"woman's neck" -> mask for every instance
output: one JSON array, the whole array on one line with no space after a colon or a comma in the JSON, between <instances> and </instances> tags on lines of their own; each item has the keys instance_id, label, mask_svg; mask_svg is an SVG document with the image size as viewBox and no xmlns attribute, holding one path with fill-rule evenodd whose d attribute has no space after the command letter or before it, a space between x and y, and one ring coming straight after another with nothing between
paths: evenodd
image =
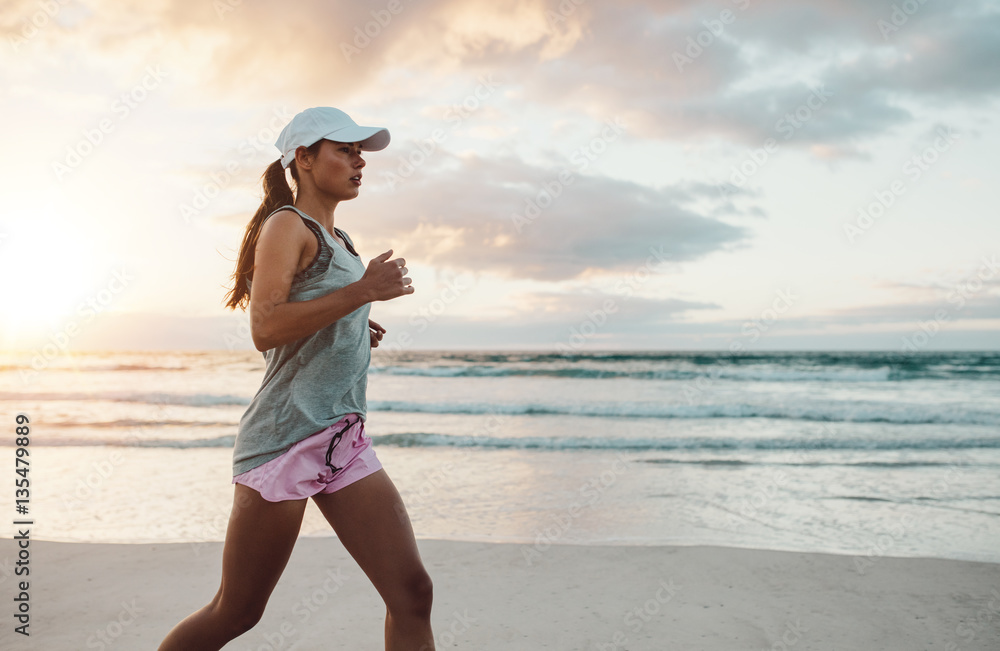
<instances>
[{"instance_id":1,"label":"woman's neck","mask_svg":"<svg viewBox=\"0 0 1000 651\"><path fill-rule=\"evenodd\" d=\"M339 202L338 200L329 200L325 201L314 197L297 197L294 206L321 224L333 235L334 233L334 212Z\"/></svg>"}]
</instances>

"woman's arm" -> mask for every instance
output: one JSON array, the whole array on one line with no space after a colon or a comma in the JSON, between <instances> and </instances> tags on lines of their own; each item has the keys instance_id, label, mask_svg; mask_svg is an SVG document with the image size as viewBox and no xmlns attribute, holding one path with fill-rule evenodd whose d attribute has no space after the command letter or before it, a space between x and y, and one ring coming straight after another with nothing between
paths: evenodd
<instances>
[{"instance_id":1,"label":"woman's arm","mask_svg":"<svg viewBox=\"0 0 1000 651\"><path fill-rule=\"evenodd\" d=\"M379 324L369 319L370 341L370 347L373 348L378 347L379 343L386 332L385 328Z\"/></svg>"},{"instance_id":2,"label":"woman's arm","mask_svg":"<svg viewBox=\"0 0 1000 651\"><path fill-rule=\"evenodd\" d=\"M414 291L407 276L404 259L387 260L392 253L391 249L371 260L364 275L360 280L319 298L306 301L287 302L291 285L303 251L313 234L302 224L299 215L290 211L282 211L271 216L262 227L255 253L255 264L250 296L251 334L256 350L263 351L309 336L368 303L377 300L388 300Z\"/></svg>"}]
</instances>

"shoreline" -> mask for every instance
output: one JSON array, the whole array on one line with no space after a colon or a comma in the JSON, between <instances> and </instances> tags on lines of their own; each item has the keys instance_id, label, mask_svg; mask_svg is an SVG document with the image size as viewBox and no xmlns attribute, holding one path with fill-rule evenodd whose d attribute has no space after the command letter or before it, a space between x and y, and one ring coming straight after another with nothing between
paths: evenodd
<instances>
[{"instance_id":1,"label":"shoreline","mask_svg":"<svg viewBox=\"0 0 1000 651\"><path fill-rule=\"evenodd\" d=\"M418 547L435 584L434 627L438 648L599 650L845 648L978 650L1000 648L1000 564L933 558L875 557L858 566L857 557L816 552L794 552L697 545L618 545L554 544L544 548L515 542L476 542L418 538ZM31 540L30 637L15 634L10 616L0 630L0 647L11 649L153 649L175 623L209 601L218 589L223 543L72 543ZM325 648L335 639L339 648L378 649L381 645L384 608L373 587L335 537L301 535L259 625L224 648L238 650ZM12 574L18 542L6 538L0 544L0 583L10 600L21 577Z\"/></svg>"},{"instance_id":2,"label":"shoreline","mask_svg":"<svg viewBox=\"0 0 1000 651\"><path fill-rule=\"evenodd\" d=\"M420 543L427 541L461 544L518 545L529 548L539 548L551 546L564 547L625 548L675 548L679 549L706 548L797 554L806 554L854 559L861 558L927 561L949 561L1000 566L1000 559L968 558L928 555L895 555L887 553L870 557L860 552L828 550L807 550L734 544L696 543L645 541L605 541L601 542L587 541L561 540L540 546L535 542L518 538L503 539L498 537L488 538L424 535L417 534L415 538ZM127 546L176 545L190 546L214 544L222 546L225 541L217 540L165 541L160 540L144 541L115 541L59 540L32 537L32 542L63 545L108 545ZM317 532L300 534L298 539L337 540L332 530L328 533ZM0 566L0 586L3 582L3 568Z\"/></svg>"}]
</instances>

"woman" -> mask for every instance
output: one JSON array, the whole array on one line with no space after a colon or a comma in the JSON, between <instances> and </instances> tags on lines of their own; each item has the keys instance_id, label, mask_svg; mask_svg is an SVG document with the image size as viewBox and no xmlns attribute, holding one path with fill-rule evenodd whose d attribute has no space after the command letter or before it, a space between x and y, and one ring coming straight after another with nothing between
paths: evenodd
<instances>
[{"instance_id":1,"label":"woman","mask_svg":"<svg viewBox=\"0 0 1000 651\"><path fill-rule=\"evenodd\" d=\"M390 140L387 129L360 126L338 109L324 107L304 110L283 129L276 144L283 157L269 166L263 176L264 200L245 232L226 307L250 307L252 339L267 360L264 381L241 419L234 451L234 505L226 536L221 586L211 602L179 623L160 644L160 651L214 651L255 626L293 550L308 498L312 498L346 548L370 579L386 604L385 646L386 650L434 650L430 619L432 584L418 553L412 528L399 494L379 462L362 425L366 417L365 393L371 346L376 346L386 330L368 318L370 302L394 298L414 292L403 258L389 259L392 249L372 259L365 268L346 233L333 225L338 203L358 197L364 163L361 151L384 149ZM284 176L288 167L297 187L294 197Z\"/></svg>"}]
</instances>

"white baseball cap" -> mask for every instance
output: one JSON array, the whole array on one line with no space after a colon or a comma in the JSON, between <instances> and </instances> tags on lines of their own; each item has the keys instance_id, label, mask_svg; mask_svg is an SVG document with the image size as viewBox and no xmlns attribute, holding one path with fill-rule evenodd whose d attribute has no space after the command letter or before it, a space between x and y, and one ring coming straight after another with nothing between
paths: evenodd
<instances>
[{"instance_id":1,"label":"white baseball cap","mask_svg":"<svg viewBox=\"0 0 1000 651\"><path fill-rule=\"evenodd\" d=\"M281 161L283 168L287 168L294 159L296 149L300 146L308 147L322 139L348 143L360 142L362 150L375 151L384 149L390 143L390 134L386 128L359 126L344 112L332 107L316 107L307 109L297 114L281 132L275 144L282 156Z\"/></svg>"}]
</instances>

